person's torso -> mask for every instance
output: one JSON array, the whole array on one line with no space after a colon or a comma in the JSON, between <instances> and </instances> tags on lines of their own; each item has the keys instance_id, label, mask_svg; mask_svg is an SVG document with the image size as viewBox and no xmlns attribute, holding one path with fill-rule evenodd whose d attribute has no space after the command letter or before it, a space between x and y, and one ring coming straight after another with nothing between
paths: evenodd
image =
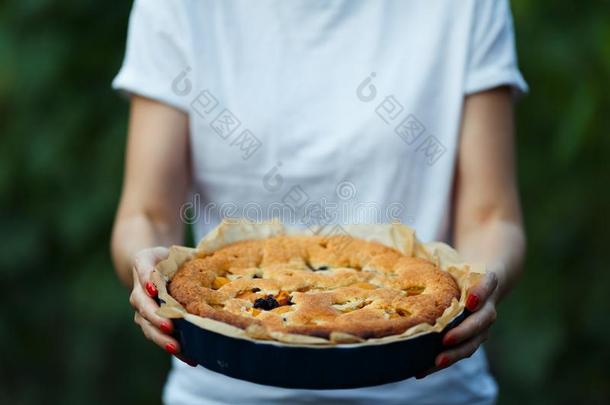
<instances>
[{"instance_id":1,"label":"person's torso","mask_svg":"<svg viewBox=\"0 0 610 405\"><path fill-rule=\"evenodd\" d=\"M201 211L194 229L198 238L216 224L220 216L246 216L254 220L302 202L327 204L336 214L336 222L387 222L396 219L415 227L422 240L446 239L449 202L462 102L462 85L471 3L458 6L446 1L365 2L361 1L227 2L199 1L190 6L185 22L185 43L192 62L186 77L192 82L190 109L194 191L198 195ZM304 212L282 213L284 222L300 222Z\"/></svg>"},{"instance_id":2,"label":"person's torso","mask_svg":"<svg viewBox=\"0 0 610 405\"><path fill-rule=\"evenodd\" d=\"M184 44L192 61L179 80L189 79L191 146L193 170L193 201L197 207L187 220L194 223L195 237L200 239L223 217L246 217L255 221L278 216L283 222L301 226L327 220L338 223L400 221L414 227L421 240L448 240L449 206L463 99L463 80L472 7L471 2L423 1L298 0L246 2L197 1L189 4L184 13ZM203 369L174 368L165 397L203 398L200 403L249 403L333 401L404 403L408 400L429 403L453 396L455 403L494 398L496 386L487 372L484 356L479 350L477 356L421 381L410 380L385 386L352 390L330 391L285 390L233 380ZM328 215L312 220L308 208L320 204Z\"/></svg>"}]
</instances>

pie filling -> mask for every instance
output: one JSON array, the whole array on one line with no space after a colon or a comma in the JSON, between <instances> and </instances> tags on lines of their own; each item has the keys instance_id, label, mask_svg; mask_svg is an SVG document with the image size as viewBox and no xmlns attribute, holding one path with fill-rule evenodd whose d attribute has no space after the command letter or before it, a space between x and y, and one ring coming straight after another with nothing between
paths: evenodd
<instances>
[{"instance_id":1,"label":"pie filling","mask_svg":"<svg viewBox=\"0 0 610 405\"><path fill-rule=\"evenodd\" d=\"M412 326L422 323L434 324L436 320L460 293L457 284L450 274L440 270L435 264L424 259L406 256L397 250L375 242L344 236L278 236L267 239L240 241L209 254L191 259L179 268L168 287L169 293L191 313L223 322L248 330L255 325L257 338L270 338L271 331L329 338L332 332L348 333L364 339L400 334Z\"/></svg>"}]
</instances>

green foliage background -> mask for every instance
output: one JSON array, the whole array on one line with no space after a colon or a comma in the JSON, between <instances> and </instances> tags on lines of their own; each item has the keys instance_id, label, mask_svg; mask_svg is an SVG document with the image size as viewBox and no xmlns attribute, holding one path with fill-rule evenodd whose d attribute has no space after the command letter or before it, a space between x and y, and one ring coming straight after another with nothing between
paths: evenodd
<instances>
[{"instance_id":1,"label":"green foliage background","mask_svg":"<svg viewBox=\"0 0 610 405\"><path fill-rule=\"evenodd\" d=\"M84 1L24 1L0 4L0 275L2 296L0 310L0 404L156 403L170 362L166 355L145 341L133 325L126 292L114 276L108 252L108 240L120 189L128 107L108 86L122 59L129 4ZM519 175L529 240L529 251L525 275L519 287L501 306L500 315L488 345L493 369L501 386L500 404L535 404L610 403L610 336L609 307L610 273L604 260L609 250L610 154L610 2L533 1L519 0L513 3L521 68L533 90L518 106Z\"/></svg>"}]
</instances>

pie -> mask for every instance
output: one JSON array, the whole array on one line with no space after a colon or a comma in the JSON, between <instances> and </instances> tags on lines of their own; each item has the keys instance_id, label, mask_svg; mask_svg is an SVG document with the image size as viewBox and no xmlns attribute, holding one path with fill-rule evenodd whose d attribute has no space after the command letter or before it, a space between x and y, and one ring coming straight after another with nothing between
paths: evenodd
<instances>
[{"instance_id":1,"label":"pie","mask_svg":"<svg viewBox=\"0 0 610 405\"><path fill-rule=\"evenodd\" d=\"M329 339L332 333L342 333L363 339L376 338L400 334L415 325L423 323L433 324L460 294L460 289L452 276L432 262L422 258L408 256L395 249L380 243L344 235L334 236L311 236L281 235L258 240L245 240L232 243L213 252L196 256L181 264L168 285L168 293L190 313L229 324L242 329L262 331L261 338L272 332L314 336Z\"/></svg>"}]
</instances>

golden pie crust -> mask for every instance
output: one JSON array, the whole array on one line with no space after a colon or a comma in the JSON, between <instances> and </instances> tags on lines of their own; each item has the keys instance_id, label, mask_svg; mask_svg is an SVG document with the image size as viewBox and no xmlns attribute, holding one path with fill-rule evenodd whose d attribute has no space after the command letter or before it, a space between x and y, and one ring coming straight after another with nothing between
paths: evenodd
<instances>
[{"instance_id":1,"label":"golden pie crust","mask_svg":"<svg viewBox=\"0 0 610 405\"><path fill-rule=\"evenodd\" d=\"M341 334L366 339L398 335L418 324L434 325L436 321L455 300L460 300L461 290L451 274L440 269L438 263L421 257L409 256L396 249L374 241L369 241L346 235L328 236L272 235L266 239L236 241L209 252L199 252L178 266L167 286L168 293L191 314L225 323L252 332L250 336L267 339L275 333L302 335L327 339Z\"/></svg>"}]
</instances>

